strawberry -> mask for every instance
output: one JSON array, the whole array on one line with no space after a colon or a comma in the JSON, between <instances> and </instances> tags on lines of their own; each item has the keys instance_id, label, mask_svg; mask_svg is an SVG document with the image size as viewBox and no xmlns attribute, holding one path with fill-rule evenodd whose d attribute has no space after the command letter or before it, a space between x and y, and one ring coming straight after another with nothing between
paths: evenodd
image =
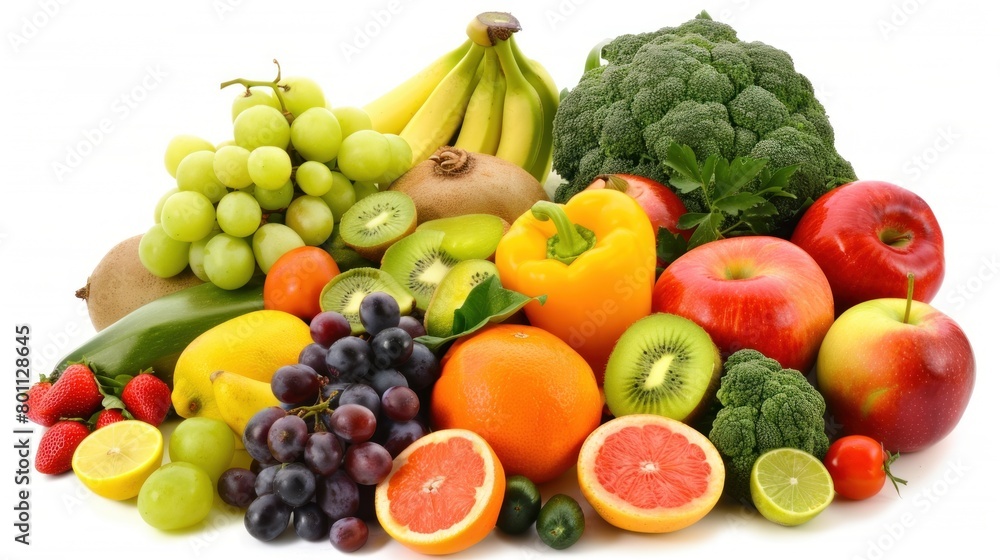
<instances>
[{"instance_id":1,"label":"strawberry","mask_svg":"<svg viewBox=\"0 0 1000 560\"><path fill-rule=\"evenodd\" d=\"M52 425L52 422L46 423L49 420L41 414L41 409L40 404L45 396L52 387L52 383L44 379L37 382L28 389L25 404L29 407L26 415L28 419L37 424L47 427Z\"/></svg>"},{"instance_id":2,"label":"strawberry","mask_svg":"<svg viewBox=\"0 0 1000 560\"><path fill-rule=\"evenodd\" d=\"M104 397L98 387L98 383L92 370L84 364L75 364L66 368L47 392L39 403L36 411L39 418L38 423L44 426L52 426L62 418L87 418L100 408Z\"/></svg>"},{"instance_id":3,"label":"strawberry","mask_svg":"<svg viewBox=\"0 0 1000 560\"><path fill-rule=\"evenodd\" d=\"M144 421L154 426L158 426L166 417L171 405L171 392L167 384L151 373L140 373L128 382L122 391L121 398L125 405L126 409L135 419Z\"/></svg>"},{"instance_id":4,"label":"strawberry","mask_svg":"<svg viewBox=\"0 0 1000 560\"><path fill-rule=\"evenodd\" d=\"M96 418L95 425L95 430L116 422L126 420L122 410L115 408L110 409L106 409L99 412Z\"/></svg>"},{"instance_id":5,"label":"strawberry","mask_svg":"<svg viewBox=\"0 0 1000 560\"><path fill-rule=\"evenodd\" d=\"M86 425L78 421L64 420L56 423L45 431L40 440L35 457L35 467L38 472L51 475L60 474L71 470L72 455L80 443L90 432Z\"/></svg>"}]
</instances>

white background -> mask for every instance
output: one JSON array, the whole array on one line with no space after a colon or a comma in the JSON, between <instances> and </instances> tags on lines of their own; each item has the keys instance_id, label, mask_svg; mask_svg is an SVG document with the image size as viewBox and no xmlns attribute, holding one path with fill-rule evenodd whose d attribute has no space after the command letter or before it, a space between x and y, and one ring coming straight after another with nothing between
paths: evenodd
<instances>
[{"instance_id":1,"label":"white background","mask_svg":"<svg viewBox=\"0 0 1000 560\"><path fill-rule=\"evenodd\" d=\"M536 538L513 539L494 535L459 557L609 556L863 558L962 557L995 529L998 488L995 402L997 395L994 318L998 303L997 186L996 3L965 0L842 0L834 3L761 0L646 1L558 0L471 2L266 2L262 0L216 0L164 2L9 0L0 4L2 213L0 217L0 260L2 267L0 355L6 355L3 424L14 430L14 325L31 325L34 374L47 372L64 353L93 334L85 309L73 296L103 254L118 241L148 229L156 200L172 183L162 164L163 149L173 134L192 133L218 142L231 137L229 105L237 90L218 91L219 82L237 77L271 79L275 57L288 75L307 75L320 82L334 105L362 105L462 41L467 20L484 9L513 11L525 28L517 37L524 51L547 66L561 88L575 85L590 47L600 39L682 23L703 9L735 26L742 40L760 40L788 51L825 104L837 134L837 146L862 178L892 181L918 193L932 205L945 233L948 271L934 305L960 322L977 350L980 374L973 400L956 431L928 451L902 457L895 470L910 482L899 499L890 487L862 504L837 501L816 520L795 529L778 527L733 505L721 505L696 526L671 535L645 536L614 530L585 506L588 527L582 541L563 554L546 549ZM88 493L72 474L54 477L31 473L31 547L14 543L14 435L8 432L0 465L5 491L0 497L4 558L105 557L111 549L126 555L263 557L274 553L316 556L334 553L328 544L285 538L273 544L260 544L245 534L240 516L216 508L204 525L180 534L163 534L142 523L132 502L114 503ZM362 555L382 558L415 556L376 530ZM560 490L581 497L571 474L542 488L546 497Z\"/></svg>"}]
</instances>

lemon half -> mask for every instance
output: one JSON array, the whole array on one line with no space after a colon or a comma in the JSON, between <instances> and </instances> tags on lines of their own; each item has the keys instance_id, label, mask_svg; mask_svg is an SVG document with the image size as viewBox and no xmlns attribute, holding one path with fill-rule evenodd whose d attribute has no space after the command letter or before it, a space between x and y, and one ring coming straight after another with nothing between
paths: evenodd
<instances>
[{"instance_id":1,"label":"lemon half","mask_svg":"<svg viewBox=\"0 0 1000 560\"><path fill-rule=\"evenodd\" d=\"M108 425L91 433L79 444L72 458L72 468L83 484L100 496L115 500L124 500L136 497L143 483L150 474L160 467L163 455L163 438L159 429L145 422L134 420L125 420Z\"/></svg>"}]
</instances>

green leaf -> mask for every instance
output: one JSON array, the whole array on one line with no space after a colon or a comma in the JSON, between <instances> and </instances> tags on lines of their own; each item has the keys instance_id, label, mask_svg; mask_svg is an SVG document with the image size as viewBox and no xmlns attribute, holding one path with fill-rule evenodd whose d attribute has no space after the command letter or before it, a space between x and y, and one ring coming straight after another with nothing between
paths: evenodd
<instances>
[{"instance_id":1,"label":"green leaf","mask_svg":"<svg viewBox=\"0 0 1000 560\"><path fill-rule=\"evenodd\" d=\"M669 184L675 188L678 192L686 194L701 188L701 182L691 180L681 176L675 175L669 178Z\"/></svg>"},{"instance_id":2,"label":"green leaf","mask_svg":"<svg viewBox=\"0 0 1000 560\"><path fill-rule=\"evenodd\" d=\"M713 154L706 158L702 168L701 179L702 183L706 189L707 195L710 199L715 197L714 193L715 189L714 179L717 175L717 171L721 168L722 173L728 173L728 163L724 160Z\"/></svg>"},{"instance_id":3,"label":"green leaf","mask_svg":"<svg viewBox=\"0 0 1000 560\"><path fill-rule=\"evenodd\" d=\"M701 173L697 158L692 150L689 146L679 144L675 142L668 145L666 158L664 164L683 176L683 178L696 182L701 180Z\"/></svg>"},{"instance_id":4,"label":"green leaf","mask_svg":"<svg viewBox=\"0 0 1000 560\"><path fill-rule=\"evenodd\" d=\"M740 157L733 161L730 166L729 175L729 190L725 192L720 192L718 197L721 197L741 190L758 176L765 167L767 163L767 159L760 159L745 157Z\"/></svg>"},{"instance_id":5,"label":"green leaf","mask_svg":"<svg viewBox=\"0 0 1000 560\"><path fill-rule=\"evenodd\" d=\"M721 213L710 213L697 227L691 237L689 244L689 250L720 238L719 227L724 219Z\"/></svg>"},{"instance_id":6,"label":"green leaf","mask_svg":"<svg viewBox=\"0 0 1000 560\"><path fill-rule=\"evenodd\" d=\"M495 274L472 289L462 306L455 311L452 335L445 337L437 337L426 335L414 339L435 351L444 344L460 337L476 331L490 323L503 322L534 299L543 305L547 296L529 297L518 292L504 288Z\"/></svg>"},{"instance_id":7,"label":"green leaf","mask_svg":"<svg viewBox=\"0 0 1000 560\"><path fill-rule=\"evenodd\" d=\"M769 217L777 214L778 211L774 204L768 201L762 203L747 209L744 212L744 217L747 218Z\"/></svg>"},{"instance_id":8,"label":"green leaf","mask_svg":"<svg viewBox=\"0 0 1000 560\"><path fill-rule=\"evenodd\" d=\"M791 165L774 170L765 170L761 177L761 185L762 189L766 189L777 186L783 188L787 186L791 177L799 167L798 165Z\"/></svg>"},{"instance_id":9,"label":"green leaf","mask_svg":"<svg viewBox=\"0 0 1000 560\"><path fill-rule=\"evenodd\" d=\"M782 187L774 186L756 192L757 195L769 195L788 198L798 198L793 194L783 190Z\"/></svg>"},{"instance_id":10,"label":"green leaf","mask_svg":"<svg viewBox=\"0 0 1000 560\"><path fill-rule=\"evenodd\" d=\"M683 230L689 230L699 226L709 218L710 214L706 213L697 213L689 212L682 215L678 220L677 228Z\"/></svg>"},{"instance_id":11,"label":"green leaf","mask_svg":"<svg viewBox=\"0 0 1000 560\"><path fill-rule=\"evenodd\" d=\"M766 202L766 199L755 194L747 192L738 192L734 194L715 200L715 206L721 211L734 216L740 212L748 210L762 203Z\"/></svg>"},{"instance_id":12,"label":"green leaf","mask_svg":"<svg viewBox=\"0 0 1000 560\"><path fill-rule=\"evenodd\" d=\"M676 234L665 228L660 227L657 232L657 240L656 244L657 258L663 261L667 266L687 251L687 242L681 234Z\"/></svg>"}]
</instances>

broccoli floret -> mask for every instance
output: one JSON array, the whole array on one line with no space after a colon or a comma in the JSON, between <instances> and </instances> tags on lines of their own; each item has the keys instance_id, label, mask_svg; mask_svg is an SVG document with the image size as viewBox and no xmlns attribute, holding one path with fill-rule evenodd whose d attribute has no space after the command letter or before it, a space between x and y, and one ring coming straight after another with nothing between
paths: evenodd
<instances>
[{"instance_id":1,"label":"broccoli floret","mask_svg":"<svg viewBox=\"0 0 1000 560\"><path fill-rule=\"evenodd\" d=\"M760 455L771 449L789 447L800 449L822 459L830 445L824 422L825 402L820 394L799 371L782 368L779 363L752 349L744 349L736 352L727 359L717 396L722 407L716 415L709 433L709 438L721 454L726 468L726 493L737 499L750 500L750 475L753 464Z\"/></svg>"},{"instance_id":2,"label":"broccoli floret","mask_svg":"<svg viewBox=\"0 0 1000 560\"><path fill-rule=\"evenodd\" d=\"M808 79L797 72L788 53L760 42L741 42L733 28L703 14L677 27L666 27L657 31L617 37L602 48L602 56L608 64L588 71L562 101L555 117L553 167L564 181L554 196L561 203L587 186L598 173L633 173L669 184L671 169L664 164L667 147L674 142L691 146L700 162L714 153L729 160L742 156L767 157L770 172L790 164L799 166L785 189L797 198L774 198L779 213L772 218L770 234L789 235L803 207L835 185L857 179L852 166L836 152L832 126ZM696 192L680 196L690 212L705 211L703 196ZM744 188L752 191L757 185L753 182Z\"/></svg>"}]
</instances>

